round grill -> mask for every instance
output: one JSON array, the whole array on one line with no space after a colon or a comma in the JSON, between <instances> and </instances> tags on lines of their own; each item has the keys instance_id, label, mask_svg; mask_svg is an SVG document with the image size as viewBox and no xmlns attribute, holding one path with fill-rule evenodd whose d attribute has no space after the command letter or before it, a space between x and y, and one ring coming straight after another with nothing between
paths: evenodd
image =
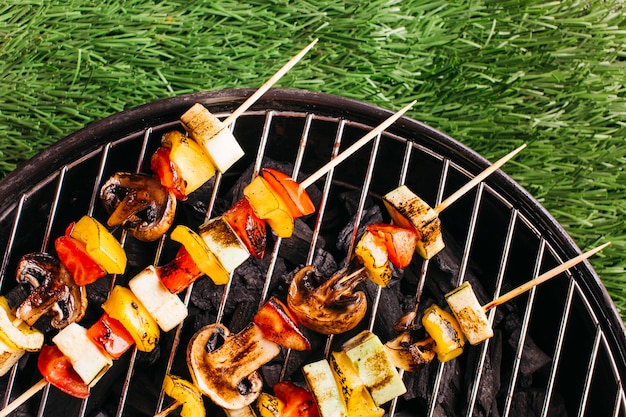
<instances>
[{"instance_id":1,"label":"round grill","mask_svg":"<svg viewBox=\"0 0 626 417\"><path fill-rule=\"evenodd\" d=\"M74 399L49 386L22 406L16 415L77 416L152 416L168 403L159 390L164 373L169 371L186 376L185 345L197 327L217 320L224 323L234 332L242 328L269 294L283 295L290 271L317 258L321 249L332 255L338 267L346 264L361 227L381 204L380 196L404 183L433 207L489 165L488 161L446 135L405 116L318 182L310 191L320 210L305 221L310 233L294 242L272 238L265 259L255 266L257 272L226 287L215 287L199 281L183 295L191 315L179 329L163 335L155 354L126 353L94 388L89 400ZM623 379L626 369L624 327L604 287L588 263L584 263L489 313L497 334L492 340L466 349L461 358L445 364L432 363L419 373L403 375L410 393L385 407L389 415L504 416L616 416L625 414ZM443 306L442 293L469 279L484 303L580 253L576 244L536 200L499 170L441 214L447 248L430 262L415 258L399 280L382 290L367 283L370 310L361 326L349 334L328 338L312 335L315 349L303 355L285 351L262 371L268 384L284 376L300 382L299 366L320 359L360 329L370 328L385 341L395 336L390 326L405 312L435 303ZM164 132L179 127L178 117L197 101L222 118L230 114L253 90L228 90L185 95L138 107L97 122L50 147L0 182L0 247L4 247L1 288L3 295L15 285L13 275L20 256L35 251L52 251L51 243L73 221L88 213L103 221L107 216L97 198L101 183L117 171L149 172L149 161ZM390 115L390 111L345 98L302 91L272 89L232 126L246 156L225 174L219 175L178 207L177 222L195 226L225 210L235 197L233 186L243 176L249 180L265 164L278 163L303 179ZM167 239L151 244L137 242L118 230L130 260L128 273L112 278L123 284L144 266L170 261L173 246ZM29 354L0 383L4 406L40 379L35 354ZM88 289L91 303L83 324L87 326L101 314L99 306L113 282L105 278Z\"/></svg>"}]
</instances>

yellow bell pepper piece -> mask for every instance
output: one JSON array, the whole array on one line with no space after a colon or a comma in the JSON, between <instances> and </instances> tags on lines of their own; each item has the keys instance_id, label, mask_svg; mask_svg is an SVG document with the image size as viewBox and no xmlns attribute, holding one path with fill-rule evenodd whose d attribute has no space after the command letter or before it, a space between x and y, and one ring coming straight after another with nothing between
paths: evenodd
<instances>
[{"instance_id":1,"label":"yellow bell pepper piece","mask_svg":"<svg viewBox=\"0 0 626 417\"><path fill-rule=\"evenodd\" d=\"M104 311L123 325L132 337L140 351L149 352L155 348L159 340L160 332L158 325L143 305L132 292L127 288L118 285L113 288L107 300L102 305Z\"/></svg>"},{"instance_id":2,"label":"yellow bell pepper piece","mask_svg":"<svg viewBox=\"0 0 626 417\"><path fill-rule=\"evenodd\" d=\"M40 350L44 341L44 335L36 329L31 327L26 323L16 318L11 309L6 299L3 295L0 299L0 340L10 349L18 351L29 351L34 352Z\"/></svg>"},{"instance_id":3,"label":"yellow bell pepper piece","mask_svg":"<svg viewBox=\"0 0 626 417\"><path fill-rule=\"evenodd\" d=\"M437 354L437 357L440 362L445 362L453 359L459 356L463 351L465 339L459 324L453 315L434 304L425 310L422 318L422 322L424 329L435 342L433 349Z\"/></svg>"},{"instance_id":4,"label":"yellow bell pepper piece","mask_svg":"<svg viewBox=\"0 0 626 417\"><path fill-rule=\"evenodd\" d=\"M261 176L257 176L244 188L243 193L248 200L256 215L261 219L265 219L276 235L282 238L290 238L293 232L294 220L284 200L273 191L267 182Z\"/></svg>"},{"instance_id":5,"label":"yellow bell pepper piece","mask_svg":"<svg viewBox=\"0 0 626 417\"><path fill-rule=\"evenodd\" d=\"M182 225L177 225L170 235L171 239L182 244L185 248L199 269L205 274L211 278L216 285L222 285L228 283L230 275L222 265L217 257L210 249L202 237L186 226Z\"/></svg>"},{"instance_id":6,"label":"yellow bell pepper piece","mask_svg":"<svg viewBox=\"0 0 626 417\"><path fill-rule=\"evenodd\" d=\"M374 234L368 231L366 231L355 247L355 254L364 267L370 280L378 285L382 287L386 287L392 278L392 270L389 264L388 257L388 253L384 241Z\"/></svg>"},{"instance_id":7,"label":"yellow bell pepper piece","mask_svg":"<svg viewBox=\"0 0 626 417\"><path fill-rule=\"evenodd\" d=\"M182 404L182 408L180 412L180 417L205 417L206 413L202 396L198 389L190 382L180 377L166 373L163 383L163 389L165 394Z\"/></svg>"},{"instance_id":8,"label":"yellow bell pepper piece","mask_svg":"<svg viewBox=\"0 0 626 417\"><path fill-rule=\"evenodd\" d=\"M258 412L259 417L281 417L284 404L281 400L274 396L263 392L259 396L256 402L256 408Z\"/></svg>"},{"instance_id":9,"label":"yellow bell pepper piece","mask_svg":"<svg viewBox=\"0 0 626 417\"><path fill-rule=\"evenodd\" d=\"M125 270L127 261L126 254L119 241L107 230L105 226L92 217L88 216L83 216L79 221L75 223L70 233L71 237L85 244L87 252L107 273L114 274L123 274Z\"/></svg>"},{"instance_id":10,"label":"yellow bell pepper piece","mask_svg":"<svg viewBox=\"0 0 626 417\"><path fill-rule=\"evenodd\" d=\"M178 131L171 131L164 134L161 142L164 147L170 148L170 161L174 163L178 173L185 182L185 193L189 194L196 190L215 175L215 168L211 160L203 148L197 142Z\"/></svg>"},{"instance_id":11,"label":"yellow bell pepper piece","mask_svg":"<svg viewBox=\"0 0 626 417\"><path fill-rule=\"evenodd\" d=\"M367 388L359 376L350 359L344 351L332 352L328 360L337 385L340 389L341 396L345 407L349 416L370 417L382 417L385 411L375 404Z\"/></svg>"}]
</instances>

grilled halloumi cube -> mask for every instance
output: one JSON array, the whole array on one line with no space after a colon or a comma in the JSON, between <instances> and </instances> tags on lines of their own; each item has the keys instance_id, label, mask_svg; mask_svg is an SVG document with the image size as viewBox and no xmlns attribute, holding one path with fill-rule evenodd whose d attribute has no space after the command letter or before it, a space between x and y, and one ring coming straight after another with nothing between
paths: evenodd
<instances>
[{"instance_id":1,"label":"grilled halloumi cube","mask_svg":"<svg viewBox=\"0 0 626 417\"><path fill-rule=\"evenodd\" d=\"M220 263L228 273L231 273L248 258L250 254L241 240L224 219L220 216L212 219L200 226L199 233L212 253L216 256Z\"/></svg>"},{"instance_id":2,"label":"grilled halloumi cube","mask_svg":"<svg viewBox=\"0 0 626 417\"><path fill-rule=\"evenodd\" d=\"M370 280L382 287L386 287L392 278L392 270L390 264L386 247L383 241L374 234L368 231L366 231L357 244L355 248L355 254L364 267Z\"/></svg>"},{"instance_id":3,"label":"grilled halloumi cube","mask_svg":"<svg viewBox=\"0 0 626 417\"><path fill-rule=\"evenodd\" d=\"M26 350L17 349L10 347L6 344L0 339L0 376L2 376L9 372L11 369L19 360L24 354Z\"/></svg>"},{"instance_id":4,"label":"grilled halloumi cube","mask_svg":"<svg viewBox=\"0 0 626 417\"><path fill-rule=\"evenodd\" d=\"M369 331L365 330L347 341L342 345L342 349L350 359L359 376L369 391L375 404L379 406L405 393L406 388L395 366L388 356L382 343L378 337Z\"/></svg>"},{"instance_id":5,"label":"grilled halloumi cube","mask_svg":"<svg viewBox=\"0 0 626 417\"><path fill-rule=\"evenodd\" d=\"M162 330L166 332L172 329L184 321L188 313L186 306L176 294L172 294L162 283L159 278L156 268L152 264L140 272L128 282L129 287L133 293L140 301Z\"/></svg>"},{"instance_id":6,"label":"grilled halloumi cube","mask_svg":"<svg viewBox=\"0 0 626 417\"><path fill-rule=\"evenodd\" d=\"M425 202L415 194L404 184L383 196L383 202L394 223L402 227L412 227L418 232L419 238L417 244L416 251L425 259L430 259L442 250L445 246L442 235L441 228L441 223L437 213Z\"/></svg>"},{"instance_id":7,"label":"grilled halloumi cube","mask_svg":"<svg viewBox=\"0 0 626 417\"><path fill-rule=\"evenodd\" d=\"M445 295L446 300L458 322L462 331L470 344L476 345L489 338L493 337L493 330L490 324L484 309L478 300L472 288L470 283L466 281L460 286Z\"/></svg>"},{"instance_id":8,"label":"grilled halloumi cube","mask_svg":"<svg viewBox=\"0 0 626 417\"><path fill-rule=\"evenodd\" d=\"M309 390L317 402L321 417L349 417L344 405L337 385L328 361L323 359L306 365L302 369Z\"/></svg>"},{"instance_id":9,"label":"grilled halloumi cube","mask_svg":"<svg viewBox=\"0 0 626 417\"><path fill-rule=\"evenodd\" d=\"M112 359L107 355L91 340L87 334L87 329L75 322L70 324L61 330L52 339L61 352L69 359L73 367L76 372L87 385L94 386L112 365Z\"/></svg>"},{"instance_id":10,"label":"grilled halloumi cube","mask_svg":"<svg viewBox=\"0 0 626 417\"><path fill-rule=\"evenodd\" d=\"M197 142L204 147L213 164L220 172L224 172L245 154L243 150L232 133L222 122L200 103L196 103L187 111L181 116L180 120L191 137Z\"/></svg>"}]
</instances>

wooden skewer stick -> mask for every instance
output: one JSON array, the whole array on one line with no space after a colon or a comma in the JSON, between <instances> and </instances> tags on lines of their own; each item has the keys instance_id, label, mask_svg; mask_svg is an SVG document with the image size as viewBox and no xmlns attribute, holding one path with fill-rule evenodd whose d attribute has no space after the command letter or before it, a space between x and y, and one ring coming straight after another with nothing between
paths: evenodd
<instances>
[{"instance_id":1,"label":"wooden skewer stick","mask_svg":"<svg viewBox=\"0 0 626 417\"><path fill-rule=\"evenodd\" d=\"M612 242L608 242L604 244L575 257L548 271L542 274L536 278L520 286L497 298L483 306L484 310L487 311L512 299L536 286L541 284L556 276L595 254L608 246Z\"/></svg>"},{"instance_id":2,"label":"wooden skewer stick","mask_svg":"<svg viewBox=\"0 0 626 417\"><path fill-rule=\"evenodd\" d=\"M293 57L270 78L223 121L224 125L228 126L232 123L251 106L285 74L294 66L298 63L303 56L317 43L318 39L315 39L297 54Z\"/></svg>"},{"instance_id":3,"label":"wooden skewer stick","mask_svg":"<svg viewBox=\"0 0 626 417\"><path fill-rule=\"evenodd\" d=\"M176 409L182 405L182 403L178 401L175 401L169 406L168 407L157 414L154 415L154 417L165 417L167 416Z\"/></svg>"},{"instance_id":4,"label":"wooden skewer stick","mask_svg":"<svg viewBox=\"0 0 626 417\"><path fill-rule=\"evenodd\" d=\"M41 379L41 380L32 386L26 391L14 400L9 404L4 409L0 410L0 417L4 417L7 416L25 402L42 389L47 385L47 381L45 379Z\"/></svg>"},{"instance_id":5,"label":"wooden skewer stick","mask_svg":"<svg viewBox=\"0 0 626 417\"><path fill-rule=\"evenodd\" d=\"M384 121L364 136L341 153L327 163L299 184L302 189L307 188L329 171L341 163L359 149L391 125L397 120L416 103L416 99Z\"/></svg>"},{"instance_id":6,"label":"wooden skewer stick","mask_svg":"<svg viewBox=\"0 0 626 417\"><path fill-rule=\"evenodd\" d=\"M450 196L434 208L434 212L440 213L487 177L497 170L509 160L527 146L523 144L491 165Z\"/></svg>"}]
</instances>

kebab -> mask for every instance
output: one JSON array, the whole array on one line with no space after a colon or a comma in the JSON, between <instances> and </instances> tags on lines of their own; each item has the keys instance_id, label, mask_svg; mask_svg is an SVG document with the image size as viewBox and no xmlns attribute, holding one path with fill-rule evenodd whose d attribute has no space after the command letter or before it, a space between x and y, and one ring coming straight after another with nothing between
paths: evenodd
<instances>
[{"instance_id":1,"label":"kebab","mask_svg":"<svg viewBox=\"0 0 626 417\"><path fill-rule=\"evenodd\" d=\"M392 266L402 269L408 266L416 252L426 259L433 257L445 247L441 232L441 223L438 215L446 208L525 148L524 144L495 162L476 176L436 207L432 208L405 185L400 186L383 196L383 202L394 224L377 223L366 226L366 230L355 247L355 255L362 267L351 273L345 268L327 279L317 276L312 266L305 266L295 274L290 285L287 301L290 308L305 327L323 334L338 334L354 328L365 315L367 307L365 293L354 290L366 277L383 288L388 284L392 276Z\"/></svg>"},{"instance_id":2,"label":"kebab","mask_svg":"<svg viewBox=\"0 0 626 417\"><path fill-rule=\"evenodd\" d=\"M143 241L153 241L158 239L172 226L178 201L183 200L215 175L216 170L221 174L230 168L245 153L228 127L251 106L305 55L317 43L316 39L293 57L222 122L199 103L195 104L182 115L180 120L189 137L178 131L167 132L162 138L161 145L151 157L151 166L154 176L140 173L117 172L104 183L100 190L100 198L109 214L107 222L108 227L122 226L137 239Z\"/></svg>"}]
</instances>

